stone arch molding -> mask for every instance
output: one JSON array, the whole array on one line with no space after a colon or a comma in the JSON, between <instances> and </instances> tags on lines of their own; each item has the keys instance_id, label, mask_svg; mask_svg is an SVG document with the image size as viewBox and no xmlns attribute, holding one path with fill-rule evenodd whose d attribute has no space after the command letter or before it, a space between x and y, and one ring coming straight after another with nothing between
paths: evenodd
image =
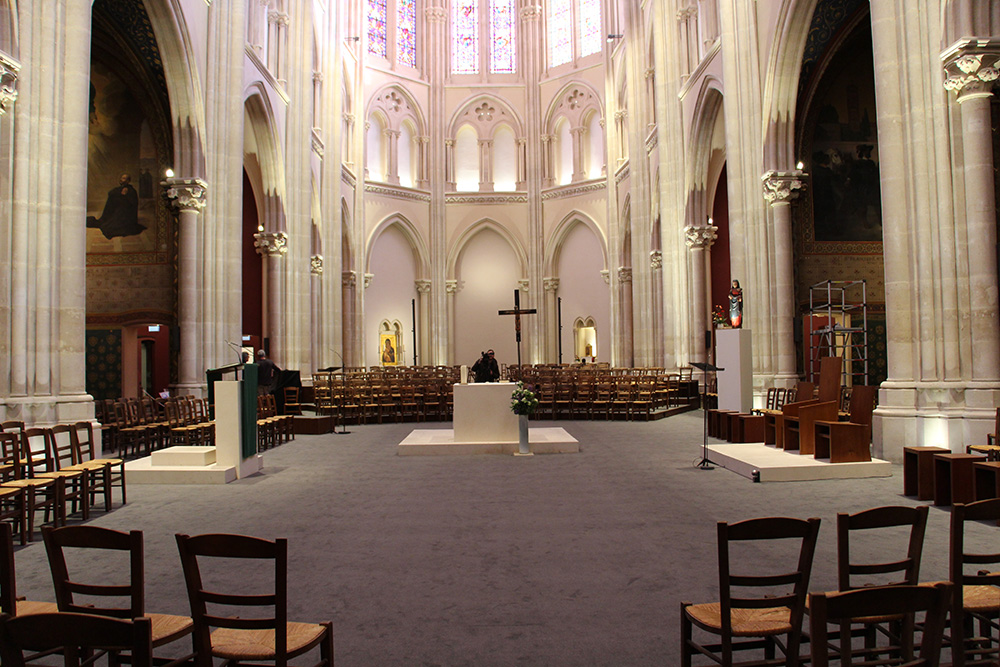
<instances>
[{"instance_id":1,"label":"stone arch molding","mask_svg":"<svg viewBox=\"0 0 1000 667\"><path fill-rule=\"evenodd\" d=\"M513 109L507 102L496 96L485 94L480 94L471 98L459 107L451 122L446 135L453 140L462 126L469 125L474 128L479 139L492 139L497 129L504 125L509 126L518 138L524 137L523 124Z\"/></svg>"},{"instance_id":2,"label":"stone arch molding","mask_svg":"<svg viewBox=\"0 0 1000 667\"><path fill-rule=\"evenodd\" d=\"M523 279L528 279L528 256L524 244L505 227L494 220L485 218L470 226L457 238L448 256L447 263L447 279L457 279L456 274L458 259L464 249L473 238L479 233L486 230L492 230L501 236L508 244L514 252L519 265L519 272Z\"/></svg>"},{"instance_id":3,"label":"stone arch molding","mask_svg":"<svg viewBox=\"0 0 1000 667\"><path fill-rule=\"evenodd\" d=\"M258 165L260 169L260 185L262 198L258 203L266 232L277 232L286 231L283 206L285 191L285 172L274 115L267 96L259 83L251 84L245 96L244 107L249 126L244 128L244 132L252 133L257 149Z\"/></svg>"},{"instance_id":4,"label":"stone arch molding","mask_svg":"<svg viewBox=\"0 0 1000 667\"><path fill-rule=\"evenodd\" d=\"M694 158L688 162L688 171L686 178L688 191L705 190L716 174L708 173L711 168L712 141L719 114L722 113L724 100L721 82L711 76L706 76L702 82L699 91L693 116L692 129L689 139L688 152Z\"/></svg>"},{"instance_id":5,"label":"stone arch molding","mask_svg":"<svg viewBox=\"0 0 1000 667\"><path fill-rule=\"evenodd\" d=\"M427 129L426 122L420 109L413 97L405 89L398 85L392 84L382 88L373 95L368 104L368 111L366 115L369 120L378 115L384 121L384 129L396 131L400 131L404 123L409 120L416 129L417 136L426 135Z\"/></svg>"},{"instance_id":6,"label":"stone arch molding","mask_svg":"<svg viewBox=\"0 0 1000 667\"><path fill-rule=\"evenodd\" d=\"M942 19L943 30L941 47L945 49L957 41L964 38L977 37L988 37L1000 33L1000 0L947 0L942 10L943 14Z\"/></svg>"},{"instance_id":7,"label":"stone arch molding","mask_svg":"<svg viewBox=\"0 0 1000 667\"><path fill-rule=\"evenodd\" d=\"M395 226L399 229L407 240L414 255L418 277L430 276L429 263L429 252L418 230L409 219L399 214L392 214L381 221L373 230L366 244L364 265L366 273L370 271L371 256L375 245L380 236L391 227Z\"/></svg>"},{"instance_id":8,"label":"stone arch molding","mask_svg":"<svg viewBox=\"0 0 1000 667\"><path fill-rule=\"evenodd\" d=\"M569 82L553 98L545 115L544 127L547 133L554 133L557 121L561 118L565 118L569 123L571 128L581 127L587 122L593 113L597 113L603 121L604 113L602 98L591 86L582 82Z\"/></svg>"},{"instance_id":9,"label":"stone arch molding","mask_svg":"<svg viewBox=\"0 0 1000 667\"><path fill-rule=\"evenodd\" d=\"M608 246L607 239L602 230L591 217L584 213L574 210L567 214L555 227L549 241L544 262L544 275L557 275L555 271L563 246L569 234L577 224L581 224L588 228L595 236L600 246L603 260L603 269L608 269Z\"/></svg>"}]
</instances>

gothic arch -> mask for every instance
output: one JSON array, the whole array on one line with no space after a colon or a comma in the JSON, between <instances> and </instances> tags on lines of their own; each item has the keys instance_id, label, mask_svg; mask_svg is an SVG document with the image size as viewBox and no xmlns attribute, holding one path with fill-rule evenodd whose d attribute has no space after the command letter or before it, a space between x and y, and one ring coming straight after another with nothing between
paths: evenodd
<instances>
[{"instance_id":1,"label":"gothic arch","mask_svg":"<svg viewBox=\"0 0 1000 667\"><path fill-rule=\"evenodd\" d=\"M375 112L381 112L385 120L386 128L398 131L403 121L407 118L411 119L421 136L427 133L427 124L419 106L411 94L404 88L396 84L389 84L376 91L369 100L366 106L366 117L371 118Z\"/></svg>"},{"instance_id":2,"label":"gothic arch","mask_svg":"<svg viewBox=\"0 0 1000 667\"><path fill-rule=\"evenodd\" d=\"M255 89L245 98L244 105L246 121L244 129L244 163L257 200L259 223L265 231L273 232L285 231L284 198L284 167L278 147L272 111L266 97ZM251 159L251 155L256 155L256 162Z\"/></svg>"},{"instance_id":3,"label":"gothic arch","mask_svg":"<svg viewBox=\"0 0 1000 667\"><path fill-rule=\"evenodd\" d=\"M455 279L458 259L462 251L479 232L486 230L492 230L501 236L508 244L516 255L522 277L528 278L528 255L524 246L506 227L491 219L484 218L470 226L457 238L448 255L446 269L448 279Z\"/></svg>"},{"instance_id":4,"label":"gothic arch","mask_svg":"<svg viewBox=\"0 0 1000 667\"><path fill-rule=\"evenodd\" d=\"M552 99L544 115L543 125L545 133L552 133L557 119L562 116L566 117L572 127L578 127L583 125L592 113L597 113L604 119L604 107L602 99L598 92L588 84L580 81L571 81L562 87Z\"/></svg>"},{"instance_id":5,"label":"gothic arch","mask_svg":"<svg viewBox=\"0 0 1000 667\"><path fill-rule=\"evenodd\" d=\"M418 276L430 276L429 263L429 252L419 232L410 220L400 214L392 214L381 221L372 231L366 244L364 265L366 272L370 267L371 255L378 238L389 228L395 226L400 230L409 243L413 253Z\"/></svg>"},{"instance_id":6,"label":"gothic arch","mask_svg":"<svg viewBox=\"0 0 1000 667\"><path fill-rule=\"evenodd\" d=\"M577 224L581 224L588 228L595 236L600 244L603 260L603 268L608 270L608 247L607 240L601 229L590 216L577 210L573 210L564 217L555 227L547 245L546 255L543 264L543 275L554 275L562 248L568 235Z\"/></svg>"},{"instance_id":7,"label":"gothic arch","mask_svg":"<svg viewBox=\"0 0 1000 667\"><path fill-rule=\"evenodd\" d=\"M197 56L193 48L181 0L146 0L144 4L159 50L167 86L170 109L173 124L174 158L173 170L181 177L203 177L206 169L204 139L206 132L206 123L204 107L205 96L200 84Z\"/></svg>"},{"instance_id":8,"label":"gothic arch","mask_svg":"<svg viewBox=\"0 0 1000 667\"><path fill-rule=\"evenodd\" d=\"M943 30L941 47L945 49L961 38L968 37L986 37L1000 33L1000 2L996 0L947 0L942 10L943 14L942 19Z\"/></svg>"},{"instance_id":9,"label":"gothic arch","mask_svg":"<svg viewBox=\"0 0 1000 667\"><path fill-rule=\"evenodd\" d=\"M494 95L479 93L469 98L463 103L459 105L448 126L446 137L454 139L461 126L467 124L475 128L480 138L492 138L494 131L499 125L508 124L514 131L516 137L524 137L523 123L511 105L501 98Z\"/></svg>"},{"instance_id":10,"label":"gothic arch","mask_svg":"<svg viewBox=\"0 0 1000 667\"><path fill-rule=\"evenodd\" d=\"M698 192L708 195L709 184L714 184L717 180L725 160L712 161L713 139L718 121L723 110L724 100L720 81L708 75L703 81L698 96L693 117L693 124L687 154L692 157L688 163L689 170L686 176L688 195ZM703 206L707 206L707 202L701 202Z\"/></svg>"},{"instance_id":11,"label":"gothic arch","mask_svg":"<svg viewBox=\"0 0 1000 667\"><path fill-rule=\"evenodd\" d=\"M764 169L792 170L795 163L795 118L802 61L817 0L783 0L780 16L776 42L771 50L765 77L763 93L764 105L767 110L764 145Z\"/></svg>"},{"instance_id":12,"label":"gothic arch","mask_svg":"<svg viewBox=\"0 0 1000 667\"><path fill-rule=\"evenodd\" d=\"M0 0L0 52L16 58L18 57L17 22L17 17L11 4L11 0Z\"/></svg>"}]
</instances>

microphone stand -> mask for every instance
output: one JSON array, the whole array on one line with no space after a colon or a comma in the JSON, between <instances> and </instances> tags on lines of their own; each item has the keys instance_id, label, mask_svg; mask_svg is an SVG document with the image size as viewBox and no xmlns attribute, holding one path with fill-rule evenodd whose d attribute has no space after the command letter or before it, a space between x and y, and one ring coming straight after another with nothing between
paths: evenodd
<instances>
[{"instance_id":1,"label":"microphone stand","mask_svg":"<svg viewBox=\"0 0 1000 667\"><path fill-rule=\"evenodd\" d=\"M703 409L703 447L701 460L696 464L696 468L703 470L710 470L714 469L707 457L707 433L708 429L707 384L707 376L708 372L713 372L724 371L725 369L714 366L713 364L700 362L692 362L691 366L702 370L704 375L703 378L702 403Z\"/></svg>"},{"instance_id":2,"label":"microphone stand","mask_svg":"<svg viewBox=\"0 0 1000 667\"><path fill-rule=\"evenodd\" d=\"M342 424L342 430L338 433L335 428L334 434L343 435L349 434L352 432L346 430L346 420L344 410L344 401L346 397L347 386L346 377L346 369L343 357L333 349L329 350L338 357L341 363L342 385L342 392L340 402L340 416Z\"/></svg>"}]
</instances>

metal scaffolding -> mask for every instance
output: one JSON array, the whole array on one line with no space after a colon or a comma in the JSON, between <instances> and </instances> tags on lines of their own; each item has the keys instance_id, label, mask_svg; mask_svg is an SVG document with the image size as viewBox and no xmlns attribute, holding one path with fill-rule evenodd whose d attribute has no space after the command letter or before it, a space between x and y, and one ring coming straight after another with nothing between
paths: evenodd
<instances>
[{"instance_id":1,"label":"metal scaffolding","mask_svg":"<svg viewBox=\"0 0 1000 667\"><path fill-rule=\"evenodd\" d=\"M809 353L807 373L811 381L818 382L819 361L822 356L840 356L844 359L843 370L843 386L851 386L855 384L868 385L869 372L867 307L866 284L865 280L851 281L827 280L810 286L810 317L825 317L825 325L811 330L809 338Z\"/></svg>"}]
</instances>

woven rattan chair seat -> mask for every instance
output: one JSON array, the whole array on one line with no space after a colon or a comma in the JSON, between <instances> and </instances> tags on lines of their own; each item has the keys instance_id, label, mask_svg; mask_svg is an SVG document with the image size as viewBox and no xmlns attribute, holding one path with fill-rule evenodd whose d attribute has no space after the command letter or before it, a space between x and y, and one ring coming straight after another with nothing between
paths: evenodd
<instances>
[{"instance_id":1,"label":"woven rattan chair seat","mask_svg":"<svg viewBox=\"0 0 1000 667\"><path fill-rule=\"evenodd\" d=\"M170 642L193 631L193 622L191 617L165 614L154 613L145 615L152 620L152 632L153 646L156 647Z\"/></svg>"},{"instance_id":2,"label":"woven rattan chair seat","mask_svg":"<svg viewBox=\"0 0 1000 667\"><path fill-rule=\"evenodd\" d=\"M18 600L16 603L16 616L44 613L55 613L59 611L57 604L53 602Z\"/></svg>"},{"instance_id":3,"label":"woven rattan chair seat","mask_svg":"<svg viewBox=\"0 0 1000 667\"><path fill-rule=\"evenodd\" d=\"M49 478L32 478L28 479L10 480L2 483L2 486L6 487L27 488L46 488L51 486L55 483L55 479Z\"/></svg>"},{"instance_id":4,"label":"woven rattan chair seat","mask_svg":"<svg viewBox=\"0 0 1000 667\"><path fill-rule=\"evenodd\" d=\"M212 651L214 656L227 659L264 660L275 659L274 630L251 630L224 628L219 628L211 633ZM291 622L287 624L287 654L292 655L309 647L319 640L325 631L325 626L318 624Z\"/></svg>"},{"instance_id":5,"label":"woven rattan chair seat","mask_svg":"<svg viewBox=\"0 0 1000 667\"><path fill-rule=\"evenodd\" d=\"M761 637L779 634L787 633L791 630L790 617L791 610L787 607L774 607L776 608L753 609L735 608L731 610L731 616L733 637ZM717 630L721 630L722 626L721 603L706 603L688 606L685 610L694 622L706 628Z\"/></svg>"},{"instance_id":6,"label":"woven rattan chair seat","mask_svg":"<svg viewBox=\"0 0 1000 667\"><path fill-rule=\"evenodd\" d=\"M1000 610L1000 587L984 585L967 585L963 587L963 606L965 610L976 612L982 612Z\"/></svg>"}]
</instances>

